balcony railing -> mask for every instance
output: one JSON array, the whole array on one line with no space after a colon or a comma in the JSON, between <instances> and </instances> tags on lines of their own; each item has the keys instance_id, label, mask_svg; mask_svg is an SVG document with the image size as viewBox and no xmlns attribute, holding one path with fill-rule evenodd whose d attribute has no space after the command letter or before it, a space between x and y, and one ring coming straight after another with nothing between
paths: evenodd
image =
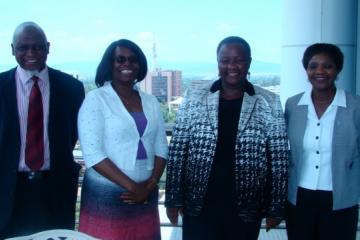
<instances>
[{"instance_id":1,"label":"balcony railing","mask_svg":"<svg viewBox=\"0 0 360 240\"><path fill-rule=\"evenodd\" d=\"M159 204L160 220L160 224L162 231L162 240L181 240L181 218L178 224L174 225L169 222L166 216L166 211L164 206L165 184L166 177L164 173L159 183ZM269 232L265 232L265 223L263 220L260 233L259 240L283 240L287 239L286 234L286 227L284 221L275 229L274 229ZM79 144L76 148L75 160L83 167L80 173L79 182L79 186L77 207L77 211L76 216L77 216L76 223L76 229L78 225L78 218L79 214L78 212L80 204L80 196L83 177L84 172L85 168L84 162L80 153ZM166 131L167 135L170 139L172 132L173 124L166 124ZM357 229L357 240L360 240L360 221L359 219ZM167 231L170 229L172 231Z\"/></svg>"}]
</instances>

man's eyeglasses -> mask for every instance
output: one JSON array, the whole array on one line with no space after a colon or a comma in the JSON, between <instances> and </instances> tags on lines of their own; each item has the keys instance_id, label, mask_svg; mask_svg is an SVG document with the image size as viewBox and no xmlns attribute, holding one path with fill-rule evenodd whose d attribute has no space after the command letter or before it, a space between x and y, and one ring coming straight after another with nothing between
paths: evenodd
<instances>
[{"instance_id":1,"label":"man's eyeglasses","mask_svg":"<svg viewBox=\"0 0 360 240\"><path fill-rule=\"evenodd\" d=\"M124 56L118 56L113 59L119 64L125 64L127 62L130 64L138 64L138 60L137 57L133 56L126 57Z\"/></svg>"},{"instance_id":2,"label":"man's eyeglasses","mask_svg":"<svg viewBox=\"0 0 360 240\"><path fill-rule=\"evenodd\" d=\"M34 44L36 45L23 45L17 46L15 47L15 51L19 52L20 53L24 53L28 51L29 50L33 50L31 51L38 52L43 51L47 48L46 47L45 45L40 45Z\"/></svg>"}]
</instances>

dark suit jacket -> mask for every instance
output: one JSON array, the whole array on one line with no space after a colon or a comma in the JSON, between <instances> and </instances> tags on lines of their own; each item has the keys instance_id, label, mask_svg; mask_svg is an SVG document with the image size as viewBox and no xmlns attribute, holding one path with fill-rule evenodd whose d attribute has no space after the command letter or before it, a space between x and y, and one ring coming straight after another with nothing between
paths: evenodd
<instances>
[{"instance_id":1,"label":"dark suit jacket","mask_svg":"<svg viewBox=\"0 0 360 240\"><path fill-rule=\"evenodd\" d=\"M48 209L51 209L51 213L53 217L53 222L48 224L54 228L74 228L75 214L75 206L78 183L78 178L80 166L74 160L72 152L77 140L77 117L78 111L84 98L84 88L82 83L69 75L49 67L50 97L48 130L50 154L50 173L48 179L50 187L47 191L50 198ZM12 211L16 206L13 206L20 152L20 130L16 94L15 72L16 68L0 73L0 233L10 218Z\"/></svg>"}]
</instances>

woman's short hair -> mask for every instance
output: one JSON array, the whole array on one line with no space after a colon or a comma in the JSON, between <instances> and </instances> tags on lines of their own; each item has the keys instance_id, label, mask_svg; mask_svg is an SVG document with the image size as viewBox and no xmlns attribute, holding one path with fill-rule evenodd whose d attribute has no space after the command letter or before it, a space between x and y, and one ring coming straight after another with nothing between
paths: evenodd
<instances>
[{"instance_id":1,"label":"woman's short hair","mask_svg":"<svg viewBox=\"0 0 360 240\"><path fill-rule=\"evenodd\" d=\"M115 49L118 47L123 47L131 50L136 56L139 62L139 70L136 82L142 81L146 76L148 67L147 66L147 61L145 55L139 46L133 42L127 39L122 39L115 41L110 44L105 51L103 56L97 68L95 79L95 83L98 87L103 86L106 81L112 81L112 72L114 59Z\"/></svg>"},{"instance_id":2,"label":"woman's short hair","mask_svg":"<svg viewBox=\"0 0 360 240\"><path fill-rule=\"evenodd\" d=\"M339 73L343 68L344 56L340 48L333 44L325 43L316 43L311 45L305 50L305 51L303 55L302 62L304 68L307 69L310 59L315 55L323 53L329 56L334 62Z\"/></svg>"},{"instance_id":3,"label":"woman's short hair","mask_svg":"<svg viewBox=\"0 0 360 240\"><path fill-rule=\"evenodd\" d=\"M248 57L251 59L251 49L249 43L244 39L240 37L236 36L229 36L224 39L218 44L216 52L218 56L221 47L226 44L231 44L233 43L241 45L243 48Z\"/></svg>"}]
</instances>

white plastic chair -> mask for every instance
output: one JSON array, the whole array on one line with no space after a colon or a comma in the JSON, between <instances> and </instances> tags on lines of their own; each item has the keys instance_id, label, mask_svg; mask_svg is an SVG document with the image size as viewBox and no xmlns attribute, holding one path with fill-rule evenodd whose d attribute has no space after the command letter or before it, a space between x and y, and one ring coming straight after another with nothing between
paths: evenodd
<instances>
[{"instance_id":1,"label":"white plastic chair","mask_svg":"<svg viewBox=\"0 0 360 240\"><path fill-rule=\"evenodd\" d=\"M55 230L49 230L36 233L31 235L19 237L12 238L6 239L9 240L96 240L96 238L90 236L84 233L79 232L77 231L61 229L57 229Z\"/></svg>"}]
</instances>

